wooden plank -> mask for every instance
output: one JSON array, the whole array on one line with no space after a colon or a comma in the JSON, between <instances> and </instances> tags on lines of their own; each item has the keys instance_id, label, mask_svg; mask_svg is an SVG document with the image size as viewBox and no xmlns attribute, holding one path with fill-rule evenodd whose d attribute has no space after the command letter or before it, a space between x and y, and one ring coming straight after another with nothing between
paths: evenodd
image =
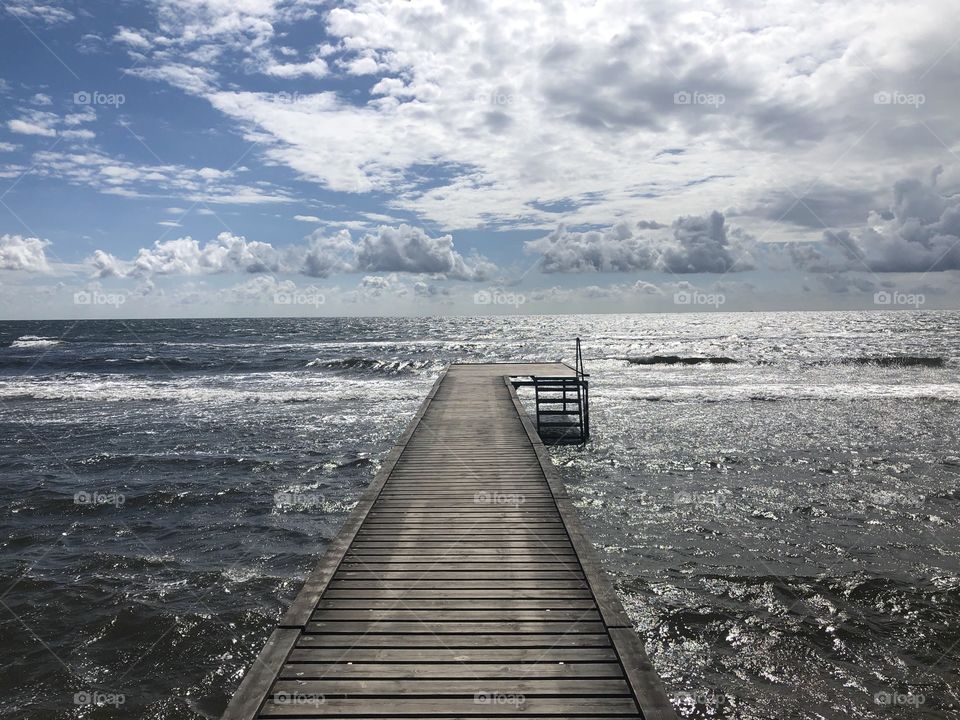
<instances>
[{"instance_id":1,"label":"wooden plank","mask_svg":"<svg viewBox=\"0 0 960 720\"><path fill-rule=\"evenodd\" d=\"M403 441L399 442L392 448L373 481L363 495L334 541L329 547L321 560L308 577L298 594L280 622L279 627L302 627L308 619L313 607L326 587L380 492L403 453ZM429 407L430 403L443 381L446 370L438 378L418 410L409 422L401 439L410 437Z\"/></svg>"},{"instance_id":2,"label":"wooden plank","mask_svg":"<svg viewBox=\"0 0 960 720\"><path fill-rule=\"evenodd\" d=\"M624 679L623 669L617 661L603 663L563 662L545 662L530 651L524 651L535 660L525 663L506 663L502 662L472 663L460 660L446 663L434 661L417 663L347 662L338 661L333 663L291 661L284 665L279 678L289 680L354 679L383 680L426 679L431 680L451 680L467 678L482 679ZM568 688L563 688L565 695Z\"/></svg>"},{"instance_id":3,"label":"wooden plank","mask_svg":"<svg viewBox=\"0 0 960 720\"><path fill-rule=\"evenodd\" d=\"M326 608L315 611L312 619L316 622L357 621L375 623L397 621L426 623L465 622L477 623L484 622L511 622L516 621L545 622L598 622L600 618L594 607L583 609L552 610L548 609L507 609L497 608L441 610L433 608L423 609L415 609L404 606L392 609Z\"/></svg>"},{"instance_id":4,"label":"wooden plank","mask_svg":"<svg viewBox=\"0 0 960 720\"><path fill-rule=\"evenodd\" d=\"M432 621L321 621L308 623L304 632L320 634L327 633L412 633L427 633L435 635L471 633L482 634L510 634L521 633L536 634L601 633L607 631L602 622L573 622L521 621L515 622L497 621L455 622Z\"/></svg>"},{"instance_id":5,"label":"wooden plank","mask_svg":"<svg viewBox=\"0 0 960 720\"><path fill-rule=\"evenodd\" d=\"M418 634L398 633L362 634L326 634L302 635L297 642L297 647L358 648L402 648L483 649L495 647L500 648L539 648L543 649L592 647L608 648L612 647L609 635L604 631L599 633L567 634L546 633L534 634L493 634L475 633L446 634L441 638L430 633Z\"/></svg>"},{"instance_id":6,"label":"wooden plank","mask_svg":"<svg viewBox=\"0 0 960 720\"><path fill-rule=\"evenodd\" d=\"M363 589L341 588L332 583L320 601L321 606L326 602L339 599L358 599L388 602L401 599L408 603L423 601L451 602L460 600L467 601L479 600L494 601L504 599L519 603L528 601L551 602L557 599L572 602L584 600L592 603L592 595L584 584L583 589L565 588L559 590L509 587L505 589L495 588L480 589L444 588L441 593L434 589L389 589L373 588Z\"/></svg>"},{"instance_id":7,"label":"wooden plank","mask_svg":"<svg viewBox=\"0 0 960 720\"><path fill-rule=\"evenodd\" d=\"M277 628L273 632L251 667L247 671L239 687L232 697L223 715L221 720L248 720L258 713L276 677L280 671L299 634L296 630Z\"/></svg>"},{"instance_id":8,"label":"wooden plank","mask_svg":"<svg viewBox=\"0 0 960 720\"><path fill-rule=\"evenodd\" d=\"M631 647L614 647L611 632L630 630L625 616L616 616L612 591L580 528L555 469L504 374L521 372L570 377L575 373L561 365L538 364L452 366L438 379L345 525L310 576L276 633L292 633L293 640L279 648L273 642L271 671L248 673L234 719L260 717L313 718L347 716L357 718L488 717L641 717L636 701L659 703L655 676Z\"/></svg>"},{"instance_id":9,"label":"wooden plank","mask_svg":"<svg viewBox=\"0 0 960 720\"><path fill-rule=\"evenodd\" d=\"M351 663L355 667L367 664L377 668L384 663L444 664L449 663L480 665L490 663L495 665L563 663L567 666L586 667L594 663L609 663L620 676L623 672L617 655L612 648L596 647L561 648L557 647L513 648L499 646L493 649L431 647L426 649L416 648L303 647L299 646L293 649L287 659L290 668L293 664L314 663L326 664L337 663ZM471 673L481 671L471 669Z\"/></svg>"},{"instance_id":10,"label":"wooden plank","mask_svg":"<svg viewBox=\"0 0 960 720\"><path fill-rule=\"evenodd\" d=\"M621 673L620 679L595 678L531 679L514 677L486 679L472 677L465 675L453 680L410 677L409 673L404 679L350 679L340 678L318 679L279 679L271 690L274 695L299 693L323 695L328 698L376 695L399 697L419 696L426 698L436 698L446 696L473 696L486 691L490 686L509 687L509 692L526 696L629 696L629 689Z\"/></svg>"},{"instance_id":11,"label":"wooden plank","mask_svg":"<svg viewBox=\"0 0 960 720\"><path fill-rule=\"evenodd\" d=\"M313 701L308 697L291 696L279 702L277 698L270 698L263 708L262 717L327 717L384 718L395 717L422 718L432 714L452 719L462 717L498 717L522 714L525 718L538 715L560 717L638 717L634 700L629 697L544 698L536 697L524 698L522 702L508 692L489 687L480 689L472 697L458 698L390 698L386 701L375 698L324 698Z\"/></svg>"}]
</instances>

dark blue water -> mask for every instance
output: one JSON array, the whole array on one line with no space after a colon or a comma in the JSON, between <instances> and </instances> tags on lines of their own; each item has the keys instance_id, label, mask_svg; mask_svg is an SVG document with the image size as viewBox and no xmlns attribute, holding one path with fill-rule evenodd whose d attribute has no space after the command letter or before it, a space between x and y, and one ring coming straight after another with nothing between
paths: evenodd
<instances>
[{"instance_id":1,"label":"dark blue water","mask_svg":"<svg viewBox=\"0 0 960 720\"><path fill-rule=\"evenodd\" d=\"M0 323L0 716L15 718L217 718L301 580L331 539L440 369L449 361L572 359L572 337L583 336L592 380L593 441L588 447L553 450L555 459L680 714L690 717L769 718L957 718L960 620L960 423L960 313L758 313L514 318L133 321Z\"/></svg>"}]
</instances>

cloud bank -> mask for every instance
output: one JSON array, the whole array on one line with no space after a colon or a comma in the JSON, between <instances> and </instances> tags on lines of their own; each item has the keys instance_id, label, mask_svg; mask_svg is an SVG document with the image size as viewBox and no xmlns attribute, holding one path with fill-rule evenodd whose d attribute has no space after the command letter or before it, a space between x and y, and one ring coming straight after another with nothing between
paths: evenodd
<instances>
[{"instance_id":1,"label":"cloud bank","mask_svg":"<svg viewBox=\"0 0 960 720\"><path fill-rule=\"evenodd\" d=\"M219 234L215 240L203 244L190 237L159 241L149 248L142 248L132 260L122 260L100 249L86 261L96 277L148 277L156 275L174 275L191 276L230 273L293 273L322 279L335 273L376 272L423 274L452 280L477 281L485 279L495 268L490 262L479 256L465 257L456 250L451 235L431 238L422 229L400 224L396 227L383 226L355 240L347 229L330 236L316 230L303 244L277 248L269 243L254 241L226 232Z\"/></svg>"}]
</instances>

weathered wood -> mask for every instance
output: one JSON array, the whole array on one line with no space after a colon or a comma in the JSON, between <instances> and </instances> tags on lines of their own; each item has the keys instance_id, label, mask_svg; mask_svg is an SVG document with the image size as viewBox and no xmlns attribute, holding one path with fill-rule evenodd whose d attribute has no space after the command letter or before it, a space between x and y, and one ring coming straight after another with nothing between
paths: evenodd
<instances>
[{"instance_id":1,"label":"weathered wood","mask_svg":"<svg viewBox=\"0 0 960 720\"><path fill-rule=\"evenodd\" d=\"M272 686L275 677L279 675L286 659L297 640L299 631L279 628L274 630L252 667L245 676L240 686L233 696L223 716L223 720L245 720L256 716Z\"/></svg>"},{"instance_id":2,"label":"weathered wood","mask_svg":"<svg viewBox=\"0 0 960 720\"><path fill-rule=\"evenodd\" d=\"M525 651L535 659L526 663L505 663L501 662L471 663L460 660L449 662L422 661L418 663L352 662L346 663L337 658L332 662L306 662L292 660L284 666L280 678L290 680L337 679L401 680L409 678L431 680L454 680L465 676L486 679L532 678L539 679L559 678L564 679L594 679L607 678L624 679L623 669L617 661L598 663L575 662L571 663L546 662L529 651Z\"/></svg>"},{"instance_id":3,"label":"weathered wood","mask_svg":"<svg viewBox=\"0 0 960 720\"><path fill-rule=\"evenodd\" d=\"M444 718L546 717L674 719L673 711L579 523L548 453L505 375L573 377L573 370L560 364L451 365L437 381L355 509L296 598L228 708L230 720L276 717Z\"/></svg>"}]
</instances>

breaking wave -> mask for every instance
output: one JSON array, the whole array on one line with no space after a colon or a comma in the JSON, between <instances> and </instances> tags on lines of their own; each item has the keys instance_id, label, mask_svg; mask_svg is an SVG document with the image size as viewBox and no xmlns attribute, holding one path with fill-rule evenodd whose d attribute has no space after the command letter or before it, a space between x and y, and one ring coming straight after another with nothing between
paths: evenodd
<instances>
[{"instance_id":1,"label":"breaking wave","mask_svg":"<svg viewBox=\"0 0 960 720\"><path fill-rule=\"evenodd\" d=\"M418 374L425 370L432 370L440 367L440 363L424 360L419 361L394 359L388 360L379 360L374 358L356 357L336 359L315 359L307 363L307 367L336 371L363 374L394 375L411 374Z\"/></svg>"},{"instance_id":2,"label":"breaking wave","mask_svg":"<svg viewBox=\"0 0 960 720\"><path fill-rule=\"evenodd\" d=\"M689 356L667 355L653 355L642 357L632 357L624 358L627 362L637 365L690 365L713 364L719 365L724 364L735 364L739 361L728 357L705 357Z\"/></svg>"},{"instance_id":3,"label":"breaking wave","mask_svg":"<svg viewBox=\"0 0 960 720\"><path fill-rule=\"evenodd\" d=\"M32 335L24 335L13 341L10 346L12 348L30 348L51 347L61 344L61 341L55 338Z\"/></svg>"}]
</instances>

